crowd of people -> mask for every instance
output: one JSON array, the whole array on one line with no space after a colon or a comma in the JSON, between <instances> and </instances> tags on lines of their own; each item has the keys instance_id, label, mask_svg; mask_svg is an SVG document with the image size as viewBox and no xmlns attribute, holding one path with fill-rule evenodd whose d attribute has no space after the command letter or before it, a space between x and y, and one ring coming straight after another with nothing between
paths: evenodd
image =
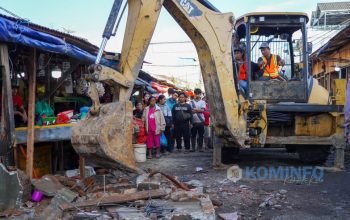
<instances>
[{"instance_id":1,"label":"crowd of people","mask_svg":"<svg viewBox=\"0 0 350 220\"><path fill-rule=\"evenodd\" d=\"M208 106L201 90L197 87L194 91L194 96L187 97L186 93L176 91L172 88L169 88L168 93L168 99L163 95L155 96L145 93L142 102L137 102L133 113L134 117L141 119L143 121L147 135L146 145L147 147L147 158L152 159L154 155L158 159L161 155L161 153L168 154L174 152L180 152L184 151L186 153L198 151L201 152L210 147L210 114Z\"/></svg>"}]
</instances>

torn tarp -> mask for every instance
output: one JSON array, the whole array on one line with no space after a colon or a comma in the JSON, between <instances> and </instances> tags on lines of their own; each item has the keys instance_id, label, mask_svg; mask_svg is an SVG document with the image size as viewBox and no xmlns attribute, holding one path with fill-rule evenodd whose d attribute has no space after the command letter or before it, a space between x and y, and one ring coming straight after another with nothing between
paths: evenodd
<instances>
[{"instance_id":1,"label":"torn tarp","mask_svg":"<svg viewBox=\"0 0 350 220\"><path fill-rule=\"evenodd\" d=\"M68 43L62 39L58 37L45 33L35 30L27 26L27 24L20 21L12 21L4 17L0 17L0 41L15 43L18 43L27 46L50 52L55 53L63 54L78 60L82 62L91 63L95 61L96 56L72 44ZM109 61L103 58L100 62L104 65L111 67L115 66L115 62Z\"/></svg>"}]
</instances>

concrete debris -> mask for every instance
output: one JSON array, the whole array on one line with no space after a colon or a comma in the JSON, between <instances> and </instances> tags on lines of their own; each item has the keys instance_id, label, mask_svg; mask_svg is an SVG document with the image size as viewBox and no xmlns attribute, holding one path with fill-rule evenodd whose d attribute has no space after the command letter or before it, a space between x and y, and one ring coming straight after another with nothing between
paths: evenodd
<instances>
[{"instance_id":1,"label":"concrete debris","mask_svg":"<svg viewBox=\"0 0 350 220\"><path fill-rule=\"evenodd\" d=\"M247 189L250 188L246 185L240 185L239 188L243 189Z\"/></svg>"},{"instance_id":2,"label":"concrete debris","mask_svg":"<svg viewBox=\"0 0 350 220\"><path fill-rule=\"evenodd\" d=\"M38 216L38 219L46 220L50 220L61 219L63 214L62 208L61 210L60 208L61 206L68 205L72 202L77 198L78 194L66 188L62 188L56 192L56 194L52 200L51 201L50 205L46 207L42 213Z\"/></svg>"},{"instance_id":3,"label":"concrete debris","mask_svg":"<svg viewBox=\"0 0 350 220\"><path fill-rule=\"evenodd\" d=\"M287 192L287 190L282 189L278 191L280 192L278 193L282 194L286 194Z\"/></svg>"},{"instance_id":4,"label":"concrete debris","mask_svg":"<svg viewBox=\"0 0 350 220\"><path fill-rule=\"evenodd\" d=\"M142 174L138 176L136 180L137 188L139 190L150 190L159 189L160 187L161 179L161 175L159 174L154 175L151 177L150 178L148 174Z\"/></svg>"},{"instance_id":5,"label":"concrete debris","mask_svg":"<svg viewBox=\"0 0 350 220\"><path fill-rule=\"evenodd\" d=\"M80 171L79 169L75 169L73 170L68 170L65 172L65 176L70 177L79 177L80 175ZM96 175L94 168L90 166L85 166L85 176L89 177L92 176Z\"/></svg>"},{"instance_id":6,"label":"concrete debris","mask_svg":"<svg viewBox=\"0 0 350 220\"><path fill-rule=\"evenodd\" d=\"M28 202L25 202L25 204L28 208L32 208L34 204L34 203L30 201L26 201Z\"/></svg>"},{"instance_id":7,"label":"concrete debris","mask_svg":"<svg viewBox=\"0 0 350 220\"><path fill-rule=\"evenodd\" d=\"M115 217L120 220L149 220L151 219L145 216L147 215L140 210L136 208L128 207L120 207L115 209L115 213L116 213ZM111 209L109 209L108 210L111 214Z\"/></svg>"},{"instance_id":8,"label":"concrete debris","mask_svg":"<svg viewBox=\"0 0 350 220\"><path fill-rule=\"evenodd\" d=\"M228 179L226 178L217 182L220 183L218 184L224 185L232 182Z\"/></svg>"},{"instance_id":9,"label":"concrete debris","mask_svg":"<svg viewBox=\"0 0 350 220\"><path fill-rule=\"evenodd\" d=\"M93 211L89 212L83 211L85 212L81 212L77 213L75 217L81 219L113 219L108 215L107 215L104 213L99 212L97 211Z\"/></svg>"},{"instance_id":10,"label":"concrete debris","mask_svg":"<svg viewBox=\"0 0 350 220\"><path fill-rule=\"evenodd\" d=\"M200 172L204 170L203 169L202 167L196 167L196 172Z\"/></svg>"},{"instance_id":11,"label":"concrete debris","mask_svg":"<svg viewBox=\"0 0 350 220\"><path fill-rule=\"evenodd\" d=\"M163 177L163 184L164 182L167 186L168 185L168 181L169 181L175 186L178 188L188 191L190 190L187 185L184 184L176 179L176 177L171 176L162 172L156 171L154 172L153 172L149 174L149 178L152 178L154 175L159 174L166 178L165 180Z\"/></svg>"},{"instance_id":12,"label":"concrete debris","mask_svg":"<svg viewBox=\"0 0 350 220\"><path fill-rule=\"evenodd\" d=\"M217 207L219 207L223 205L223 202L219 200L215 199L212 199L211 197L212 204Z\"/></svg>"},{"instance_id":13,"label":"concrete debris","mask_svg":"<svg viewBox=\"0 0 350 220\"><path fill-rule=\"evenodd\" d=\"M206 197L199 198L200 202L203 212L207 214L211 213L215 213L215 210L211 200L210 200L209 196L204 196Z\"/></svg>"},{"instance_id":14,"label":"concrete debris","mask_svg":"<svg viewBox=\"0 0 350 220\"><path fill-rule=\"evenodd\" d=\"M266 197L262 203L260 203L259 207L261 208L268 207L281 209L279 208L283 207L279 204L277 203L281 203L283 202L285 203L287 190L279 190L279 192L277 193L271 194Z\"/></svg>"},{"instance_id":15,"label":"concrete debris","mask_svg":"<svg viewBox=\"0 0 350 220\"><path fill-rule=\"evenodd\" d=\"M197 180L191 180L187 182L184 182L192 188L203 187L204 187L204 185L201 181Z\"/></svg>"},{"instance_id":16,"label":"concrete debris","mask_svg":"<svg viewBox=\"0 0 350 220\"><path fill-rule=\"evenodd\" d=\"M236 212L232 213L224 213L218 214L219 217L224 220L238 220L238 213Z\"/></svg>"},{"instance_id":17,"label":"concrete debris","mask_svg":"<svg viewBox=\"0 0 350 220\"><path fill-rule=\"evenodd\" d=\"M56 195L57 191L58 191L64 188L64 187L55 176L51 175L46 175L39 179L34 179L33 178L32 183L36 189L43 193L44 195L53 197L54 196Z\"/></svg>"},{"instance_id":18,"label":"concrete debris","mask_svg":"<svg viewBox=\"0 0 350 220\"><path fill-rule=\"evenodd\" d=\"M46 219L50 220L59 219L121 219L125 220L132 219L189 219L199 219L210 220L215 219L215 207L222 205L222 201L214 201L214 205L208 194L204 194L204 184L198 180L190 180L185 183L179 181L177 177L159 172L155 172L127 178L117 178L113 175L106 174L105 171L102 176L97 175L88 177L81 180L64 176L59 176L47 175L37 180L32 180L35 189L47 196L52 200L46 199L39 203L35 204L27 200L26 205L27 209L34 210L44 201L49 202L40 212L36 214L35 219Z\"/></svg>"},{"instance_id":19,"label":"concrete debris","mask_svg":"<svg viewBox=\"0 0 350 220\"><path fill-rule=\"evenodd\" d=\"M8 171L4 165L0 163L0 182L1 180L0 189L0 212L9 209L13 209L21 207L23 203L29 200L30 194L28 197L28 192L30 193L32 187L26 183L28 178L24 177L24 173L19 171Z\"/></svg>"},{"instance_id":20,"label":"concrete debris","mask_svg":"<svg viewBox=\"0 0 350 220\"><path fill-rule=\"evenodd\" d=\"M278 209L282 208L282 205L275 204L273 207Z\"/></svg>"},{"instance_id":21,"label":"concrete debris","mask_svg":"<svg viewBox=\"0 0 350 220\"><path fill-rule=\"evenodd\" d=\"M151 204L153 208L156 208L156 213L158 218L176 220L193 220L197 219L204 220L212 220L216 219L215 216L215 210L208 208L198 200L182 202L174 202L170 200L153 200Z\"/></svg>"}]
</instances>

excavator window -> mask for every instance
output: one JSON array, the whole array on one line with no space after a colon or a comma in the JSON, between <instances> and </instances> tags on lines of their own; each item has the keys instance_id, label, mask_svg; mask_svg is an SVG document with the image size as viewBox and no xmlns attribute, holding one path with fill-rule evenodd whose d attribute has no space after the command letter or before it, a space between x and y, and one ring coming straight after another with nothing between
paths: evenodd
<instances>
[{"instance_id":1,"label":"excavator window","mask_svg":"<svg viewBox=\"0 0 350 220\"><path fill-rule=\"evenodd\" d=\"M309 75L307 66L308 52L306 38L306 26L307 18L302 15L290 15L286 16L281 14L257 14L249 15L243 19L237 21L235 28L235 34L240 39L240 43L246 45L246 62L251 63L258 63L260 60L260 66L257 72L249 65L247 69L247 93L250 99L257 100L265 100L273 102L287 101L306 102L309 92ZM274 68L266 70L266 65L262 65L261 61L263 56L261 48L260 50L261 45L268 45L270 53L276 56L278 71ZM279 74L266 75L269 70ZM278 61L283 60L283 62Z\"/></svg>"}]
</instances>

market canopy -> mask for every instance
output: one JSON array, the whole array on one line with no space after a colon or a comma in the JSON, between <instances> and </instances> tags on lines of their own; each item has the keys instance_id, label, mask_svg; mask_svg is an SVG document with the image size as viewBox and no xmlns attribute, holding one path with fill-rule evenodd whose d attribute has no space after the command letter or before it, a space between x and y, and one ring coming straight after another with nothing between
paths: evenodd
<instances>
[{"instance_id":1,"label":"market canopy","mask_svg":"<svg viewBox=\"0 0 350 220\"><path fill-rule=\"evenodd\" d=\"M65 40L50 34L35 30L29 27L31 25L27 21L21 20L17 20L6 16L0 15L0 41L8 42L13 43L18 43L27 46L36 48L44 51L66 55L82 62L88 63L92 63L95 61L96 55L90 53L72 44L65 41ZM107 66L113 67L116 63L102 58L101 63Z\"/></svg>"}]
</instances>

